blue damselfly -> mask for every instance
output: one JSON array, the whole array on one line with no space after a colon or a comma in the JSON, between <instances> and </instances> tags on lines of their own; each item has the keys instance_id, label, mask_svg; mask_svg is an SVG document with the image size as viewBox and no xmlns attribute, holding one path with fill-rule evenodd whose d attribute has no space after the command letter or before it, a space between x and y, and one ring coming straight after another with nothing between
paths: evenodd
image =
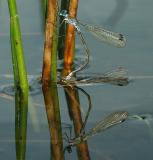
<instances>
[{"instance_id":1,"label":"blue damselfly","mask_svg":"<svg viewBox=\"0 0 153 160\"><path fill-rule=\"evenodd\" d=\"M65 79L68 80L77 72L82 70L83 69L88 65L89 61L90 50L89 49L87 46L86 42L81 31L80 26L82 26L89 32L94 36L100 40L101 41L106 43L111 44L117 47L124 47L126 44L126 40L124 36L122 34L109 31L106 30L100 27L98 27L84 23L76 19L72 18L70 18L66 10L64 10L60 12L60 16L63 16L65 22L74 26L81 40L81 42L85 51L87 57L86 62L77 69L71 72Z\"/></svg>"}]
</instances>

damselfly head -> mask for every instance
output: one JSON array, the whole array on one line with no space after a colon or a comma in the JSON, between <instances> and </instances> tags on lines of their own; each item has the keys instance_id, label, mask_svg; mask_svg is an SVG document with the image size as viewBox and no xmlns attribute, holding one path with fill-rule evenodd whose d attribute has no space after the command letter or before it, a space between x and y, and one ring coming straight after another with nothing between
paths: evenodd
<instances>
[{"instance_id":1,"label":"damselfly head","mask_svg":"<svg viewBox=\"0 0 153 160\"><path fill-rule=\"evenodd\" d=\"M69 145L65 147L64 152L65 150L69 153L73 152L72 151L72 147L73 146Z\"/></svg>"},{"instance_id":2,"label":"damselfly head","mask_svg":"<svg viewBox=\"0 0 153 160\"><path fill-rule=\"evenodd\" d=\"M59 15L65 17L69 16L68 15L67 10L62 10Z\"/></svg>"},{"instance_id":3,"label":"damselfly head","mask_svg":"<svg viewBox=\"0 0 153 160\"><path fill-rule=\"evenodd\" d=\"M124 122L128 117L129 113L126 111L121 111L121 113L122 117L121 122Z\"/></svg>"},{"instance_id":4,"label":"damselfly head","mask_svg":"<svg viewBox=\"0 0 153 160\"><path fill-rule=\"evenodd\" d=\"M126 42L127 42L126 38L121 34L119 32L119 40L118 38L119 42L116 46L120 48L122 48L126 46Z\"/></svg>"}]
</instances>

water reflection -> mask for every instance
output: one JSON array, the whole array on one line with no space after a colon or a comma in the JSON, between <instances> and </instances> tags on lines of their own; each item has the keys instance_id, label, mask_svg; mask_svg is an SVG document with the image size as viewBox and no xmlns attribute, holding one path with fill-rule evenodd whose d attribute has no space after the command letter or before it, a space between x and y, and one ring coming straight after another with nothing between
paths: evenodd
<instances>
[{"instance_id":1,"label":"water reflection","mask_svg":"<svg viewBox=\"0 0 153 160\"><path fill-rule=\"evenodd\" d=\"M25 99L25 98L20 90L16 90L15 95L15 133L16 155L16 160L25 160L26 150L26 146L27 130L27 120L28 104L27 99Z\"/></svg>"},{"instance_id":2,"label":"water reflection","mask_svg":"<svg viewBox=\"0 0 153 160\"><path fill-rule=\"evenodd\" d=\"M50 137L50 139L51 159L60 160L64 159L63 147L62 132L61 124L60 113L58 97L57 87L56 85L52 85L48 84L49 85L44 85L42 86L44 98L45 103L46 111L48 122Z\"/></svg>"},{"instance_id":3,"label":"water reflection","mask_svg":"<svg viewBox=\"0 0 153 160\"><path fill-rule=\"evenodd\" d=\"M113 11L110 16L105 23L106 26L111 27L109 26L114 27L115 27L120 20L124 15L128 7L128 0L114 0L116 1L116 5L114 10Z\"/></svg>"},{"instance_id":4,"label":"water reflection","mask_svg":"<svg viewBox=\"0 0 153 160\"><path fill-rule=\"evenodd\" d=\"M64 80L59 74L58 78L58 82L53 83L56 84L58 84L60 86L84 86L88 85L101 84L106 83L119 86L125 86L129 84L128 71L122 67L118 67L118 68L106 73L102 74L78 74L78 76L76 77L72 77L72 78L68 80ZM31 75L27 78L29 78L29 91L30 95L34 95L42 93L41 92L41 76L36 75ZM0 94L2 94L8 96L14 96L15 92L14 85L12 84L8 84L0 86ZM135 79L138 77L131 77L131 79L129 80ZM11 78L11 75L10 76Z\"/></svg>"},{"instance_id":5,"label":"water reflection","mask_svg":"<svg viewBox=\"0 0 153 160\"><path fill-rule=\"evenodd\" d=\"M89 106L88 113L90 112L91 106L90 96L82 89L79 88L73 85L68 85L70 86L64 86L65 93L68 106L69 114L70 117L73 122L74 130L76 136L77 136L81 133L79 132L84 128L86 121L87 123L87 119L86 117L84 122L83 123L81 112L81 106L79 98L78 90L80 90L88 97L89 101ZM87 142L84 142L79 144L76 146L77 151L78 159L83 160L89 160L90 158ZM65 140L65 137L64 138Z\"/></svg>"},{"instance_id":6,"label":"water reflection","mask_svg":"<svg viewBox=\"0 0 153 160\"><path fill-rule=\"evenodd\" d=\"M147 126L147 130L148 128L152 141L153 139L153 128L151 123L153 120L153 115L151 114L135 114L137 115L133 115L129 116L132 117L130 119L138 121L143 123Z\"/></svg>"},{"instance_id":7,"label":"water reflection","mask_svg":"<svg viewBox=\"0 0 153 160\"><path fill-rule=\"evenodd\" d=\"M86 134L84 130L81 131L78 137L72 138L74 139L68 139L70 138L66 137L67 138L68 146L66 146L65 150L68 150L66 151L71 152L71 147L76 145L84 141L85 141L89 140L87 139L95 135L100 132L102 132L111 127L117 124L124 122L128 117L128 112L124 111L119 111L121 112L115 112L109 115L104 119L100 121L91 129L90 129Z\"/></svg>"},{"instance_id":8,"label":"water reflection","mask_svg":"<svg viewBox=\"0 0 153 160\"><path fill-rule=\"evenodd\" d=\"M96 77L97 78L91 78L86 76L81 78L82 77L78 77L78 80L73 81L69 82L58 81L58 83L53 83L52 85L44 86L43 87L43 92L46 109L47 119L48 117L48 122L50 137L50 157L56 159L64 159L64 154L62 134L62 130L60 117L59 106L57 88L57 84L63 87L64 87L66 97L68 106L70 119L73 121L75 136L81 138L80 134L81 136L86 135L84 129L86 125L91 108L91 102L90 95L83 89L77 86L79 83L84 85L86 81L88 85L91 82L92 85L94 83L94 79L97 79L96 83L111 82L121 82L121 79L124 79L121 75L123 74L112 74L112 72L109 72L109 74L105 74L101 76L101 79ZM76 146L78 158L84 160L89 160L90 158L87 142L85 137L83 141L79 141L79 143L74 143L74 146ZM34 78L30 80L30 87L29 85L30 95L35 95L32 93L41 93L41 84L40 77L32 77ZM87 97L89 104L88 102L88 107L87 114L83 121L81 110L82 108L80 103L78 91L81 91ZM14 96L14 86L12 85L8 85L1 87L1 93L8 95L12 97ZM19 145L17 139L17 150L18 156L26 156L22 153L23 151L23 145ZM18 136L20 131L22 127L17 125L18 129L16 132ZM70 151L71 151L71 143L70 146L68 141L68 146L65 148ZM15 119L20 121L15 124L20 124L22 120L19 120L19 118ZM128 79L126 76L125 79L126 82ZM26 146L25 144L24 150L26 150ZM121 84L122 83L117 83L117 85ZM123 72L118 72L121 73Z\"/></svg>"},{"instance_id":9,"label":"water reflection","mask_svg":"<svg viewBox=\"0 0 153 160\"><path fill-rule=\"evenodd\" d=\"M90 159L90 157L87 143L88 137L92 136L97 133L103 131L105 125L106 125L106 130L109 125L107 125L112 123L106 123L105 119L103 120L90 130L87 133L84 128L85 128L87 121L91 108L91 99L89 94L83 89L77 86L70 84L72 85L64 85L63 87L65 91L69 110L69 114L72 121L73 121L75 134L72 139L69 135L68 138L67 144L65 150L66 148L69 152L73 150L71 150L71 146L75 146L77 150L78 156L78 157L82 157L82 159ZM64 149L63 141L65 138L65 136L62 136L63 131L62 133L63 128L72 128L70 126L70 125L65 124L62 128L62 125L60 119L59 107L57 88L56 83L54 83L54 84L44 89L44 96L46 107L46 112L48 120L48 123L50 134L51 155L50 153L51 157L55 159L59 158L55 158L55 154L59 153L61 154L56 157L61 156L63 159L64 155L63 151ZM24 156L26 148L26 141L20 140L20 136L24 137L23 132L22 123L23 119L25 123L25 119L21 118L24 115L18 116L19 111L17 112L16 113L16 134L18 138L18 140L16 137L16 150L18 155L17 156L19 157ZM85 94L89 102L89 104L88 102L89 107L87 110L87 116L84 117L82 114L82 106L80 103L78 91L79 93L80 91L84 94ZM146 124L148 124L147 125L152 137L152 127L150 124L150 120L152 120L152 115L144 114L140 114L136 116L140 118L134 119L133 117L133 120L140 120ZM17 100L22 100L22 98L18 98ZM30 142L35 142L34 140L30 140ZM43 141L47 143L48 139L47 141L43 140ZM71 136L71 129L70 130L70 134ZM17 109L18 111L18 107L17 105ZM57 145L59 142L59 146ZM25 130L24 135L26 132ZM64 137L64 139L61 138ZM113 112L112 115L114 114ZM121 122L123 121L118 121ZM42 140L37 140L40 141Z\"/></svg>"}]
</instances>

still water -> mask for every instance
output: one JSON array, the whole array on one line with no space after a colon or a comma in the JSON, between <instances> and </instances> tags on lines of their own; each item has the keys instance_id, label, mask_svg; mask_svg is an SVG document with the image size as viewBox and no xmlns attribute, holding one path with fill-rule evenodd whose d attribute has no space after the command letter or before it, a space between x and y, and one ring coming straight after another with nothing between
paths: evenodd
<instances>
[{"instance_id":1,"label":"still water","mask_svg":"<svg viewBox=\"0 0 153 160\"><path fill-rule=\"evenodd\" d=\"M138 115L146 118L134 119L130 118L123 123L115 126L108 130L89 139L88 144L91 159L98 160L130 160L142 159L153 160L153 154L152 150L153 146L153 55L152 57L153 49L153 21L151 17L153 13L152 7L153 1L149 0L144 1L142 0L110 0L106 1L97 0L95 1L89 0L79 2L78 14L78 18L84 22L104 27L110 30L123 33L127 40L127 44L125 48L120 49L101 43L95 39L89 34L83 31L87 43L91 51L91 55L89 67L82 72L82 74L105 73L119 67L127 68L129 77L133 80L126 86L118 86L107 84L101 84L86 86L80 86L91 96L92 108L86 126L86 131L95 126L96 122L102 119L113 112L120 111L126 111L131 115ZM42 64L43 42L43 38L41 18L41 7L37 0L17 0L18 7L23 35L23 39L26 62L27 70L29 75L40 75ZM27 133L27 143L26 160L35 160L50 159L50 141L48 125L43 96L40 90L39 94L29 95L29 107ZM5 160L16 160L15 139L15 101L13 96L4 97L1 93L0 100L0 159ZM7 1L0 0L0 5L0 86L13 83L13 78L9 78L3 75L12 75L11 52L9 42L9 21ZM58 92L63 133L68 133L73 126L69 116L63 88L59 86ZM87 98L83 93L79 91L82 115L84 116L88 107L88 102ZM65 159L75 160L78 157L74 146L71 153L65 152ZM82 53L82 49L79 48L78 59L83 58ZM67 145L65 141L63 146ZM74 136L72 131L72 138Z\"/></svg>"}]
</instances>

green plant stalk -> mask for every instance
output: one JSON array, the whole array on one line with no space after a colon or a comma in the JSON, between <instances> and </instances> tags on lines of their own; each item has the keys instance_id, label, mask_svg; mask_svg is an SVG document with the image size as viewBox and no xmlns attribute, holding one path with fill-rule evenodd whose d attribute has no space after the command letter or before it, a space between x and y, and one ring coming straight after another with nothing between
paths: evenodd
<instances>
[{"instance_id":1,"label":"green plant stalk","mask_svg":"<svg viewBox=\"0 0 153 160\"><path fill-rule=\"evenodd\" d=\"M43 6L44 16L46 20L47 10L47 6L48 0L42 0Z\"/></svg>"},{"instance_id":2,"label":"green plant stalk","mask_svg":"<svg viewBox=\"0 0 153 160\"><path fill-rule=\"evenodd\" d=\"M14 76L15 96L16 103L14 104L16 105L15 110L15 120L16 148L16 152L17 160L23 160L25 159L26 147L26 141L27 121L28 101L28 82L27 78L25 65L23 53L23 48L22 44L20 28L19 19L17 11L16 2L15 0L8 0L8 3L10 15L10 38L12 55L12 59Z\"/></svg>"},{"instance_id":3,"label":"green plant stalk","mask_svg":"<svg viewBox=\"0 0 153 160\"><path fill-rule=\"evenodd\" d=\"M42 28L42 32L44 32L45 28L46 21L47 13L47 8L48 4L47 6L48 0L41 0L40 6L41 12Z\"/></svg>"},{"instance_id":4,"label":"green plant stalk","mask_svg":"<svg viewBox=\"0 0 153 160\"><path fill-rule=\"evenodd\" d=\"M63 24L63 19L64 19L61 15L59 18L59 27L60 25L59 31L58 46L58 57L59 59L63 59L64 57L65 44L66 32L67 26L64 22ZM68 12L69 8L70 0L62 0L61 3L60 13L62 10L67 10Z\"/></svg>"},{"instance_id":5,"label":"green plant stalk","mask_svg":"<svg viewBox=\"0 0 153 160\"><path fill-rule=\"evenodd\" d=\"M52 55L51 62L51 81L53 82L57 82L57 29L55 25L54 29L53 42L52 50L52 54L51 57Z\"/></svg>"},{"instance_id":6,"label":"green plant stalk","mask_svg":"<svg viewBox=\"0 0 153 160\"><path fill-rule=\"evenodd\" d=\"M14 72L14 76L18 76L19 79L18 80L19 84L15 84L18 85L23 93L24 97L27 97L28 100L28 82L27 77L26 70L23 53L23 48L22 44L20 28L19 19L17 12L16 1L14 0L8 0L9 9L10 13L10 31L12 32L11 35L12 56L13 58L11 59L15 59L15 63L12 64L16 66L15 69L13 66ZM18 71L15 70L17 69ZM15 79L17 79L16 77Z\"/></svg>"},{"instance_id":7,"label":"green plant stalk","mask_svg":"<svg viewBox=\"0 0 153 160\"><path fill-rule=\"evenodd\" d=\"M10 21L10 39L11 45L12 59L13 70L14 76L14 85L15 87L13 88L17 88L18 81L19 77L18 72L18 68L16 58L15 49L13 41L13 35L14 37L13 32L14 28L13 30L13 26Z\"/></svg>"}]
</instances>

